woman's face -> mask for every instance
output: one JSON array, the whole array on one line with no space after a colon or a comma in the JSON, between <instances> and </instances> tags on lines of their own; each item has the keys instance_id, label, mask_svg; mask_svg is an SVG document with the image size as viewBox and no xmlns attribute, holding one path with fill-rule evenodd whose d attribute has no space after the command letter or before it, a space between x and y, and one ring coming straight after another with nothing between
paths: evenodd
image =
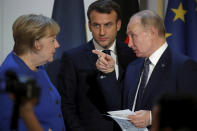
<instances>
[{"instance_id":1,"label":"woman's face","mask_svg":"<svg viewBox=\"0 0 197 131\"><path fill-rule=\"evenodd\" d=\"M37 39L37 44L39 48L37 49L39 49L38 54L39 58L42 62L40 63L44 64L48 62L52 62L53 60L53 58L56 48L59 48L60 47L58 41L56 39L56 35L54 36L47 36L42 38L38 40Z\"/></svg>"}]
</instances>

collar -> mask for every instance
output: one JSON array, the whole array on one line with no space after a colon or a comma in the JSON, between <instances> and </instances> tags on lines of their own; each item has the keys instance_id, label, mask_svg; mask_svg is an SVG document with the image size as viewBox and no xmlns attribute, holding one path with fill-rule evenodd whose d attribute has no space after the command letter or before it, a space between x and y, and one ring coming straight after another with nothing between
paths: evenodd
<instances>
[{"instance_id":1,"label":"collar","mask_svg":"<svg viewBox=\"0 0 197 131\"><path fill-rule=\"evenodd\" d=\"M168 46L168 45L166 41L162 46L153 53L149 58L149 60L151 61L151 65L152 64L155 66L159 60L161 56Z\"/></svg>"},{"instance_id":2,"label":"collar","mask_svg":"<svg viewBox=\"0 0 197 131\"><path fill-rule=\"evenodd\" d=\"M93 39L93 42L95 49L100 51L107 50L105 49L101 46ZM116 43L115 45L116 41L115 39L112 45L109 49L110 50L115 54L116 54L116 48L115 50L116 46Z\"/></svg>"}]
</instances>

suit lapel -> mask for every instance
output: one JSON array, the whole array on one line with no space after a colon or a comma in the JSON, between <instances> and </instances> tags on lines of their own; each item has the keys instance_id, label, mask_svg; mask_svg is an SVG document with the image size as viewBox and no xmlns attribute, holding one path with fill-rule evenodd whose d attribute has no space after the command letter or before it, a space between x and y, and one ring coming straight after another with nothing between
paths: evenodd
<instances>
[{"instance_id":1,"label":"suit lapel","mask_svg":"<svg viewBox=\"0 0 197 131\"><path fill-rule=\"evenodd\" d=\"M153 95L155 90L158 90L155 88L159 88L159 84L160 80L165 79L167 76L164 74L167 73L168 68L170 64L170 58L169 60L170 56L169 49L168 47L162 55L155 67L152 73L145 89L144 94L142 100L143 104L145 100L146 101L147 98L151 96L151 94Z\"/></svg>"},{"instance_id":2,"label":"suit lapel","mask_svg":"<svg viewBox=\"0 0 197 131\"><path fill-rule=\"evenodd\" d=\"M129 102L128 104L130 109L132 109L133 104L137 90L137 89L139 82L143 66L144 60L145 59L139 59L138 63L135 65L134 65L135 67L132 72L129 72L129 76L127 76L130 80L128 85L130 85L129 90L130 88L129 92L129 94L128 98Z\"/></svg>"}]
</instances>

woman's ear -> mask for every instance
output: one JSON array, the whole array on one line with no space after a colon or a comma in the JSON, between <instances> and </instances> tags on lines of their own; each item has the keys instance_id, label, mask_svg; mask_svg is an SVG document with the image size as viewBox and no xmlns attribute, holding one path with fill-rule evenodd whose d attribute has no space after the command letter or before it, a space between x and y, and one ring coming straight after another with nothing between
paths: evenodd
<instances>
[{"instance_id":1,"label":"woman's ear","mask_svg":"<svg viewBox=\"0 0 197 131\"><path fill-rule=\"evenodd\" d=\"M34 48L37 50L40 50L41 48L41 46L39 40L35 40L34 44Z\"/></svg>"}]
</instances>

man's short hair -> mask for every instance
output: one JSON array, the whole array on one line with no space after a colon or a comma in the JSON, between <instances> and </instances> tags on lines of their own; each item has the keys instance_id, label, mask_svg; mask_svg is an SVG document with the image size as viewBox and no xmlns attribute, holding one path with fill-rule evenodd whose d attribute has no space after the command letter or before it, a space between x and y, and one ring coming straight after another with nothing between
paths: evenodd
<instances>
[{"instance_id":1,"label":"man's short hair","mask_svg":"<svg viewBox=\"0 0 197 131\"><path fill-rule=\"evenodd\" d=\"M158 35L161 37L165 37L165 26L163 20L156 12L148 10L144 10L142 11L141 11L133 15L131 18L132 19L136 17L139 17L142 25L144 26L142 27L146 27L144 28L151 26L156 27L154 28L158 29Z\"/></svg>"},{"instance_id":2,"label":"man's short hair","mask_svg":"<svg viewBox=\"0 0 197 131\"><path fill-rule=\"evenodd\" d=\"M100 13L105 13L110 14L112 10L113 11L114 10L116 12L117 16L117 21L121 19L121 15L120 6L115 2L111 0L98 0L96 1L91 4L90 5L88 9L87 14L89 20L90 22L90 15L92 11L96 11Z\"/></svg>"}]
</instances>

